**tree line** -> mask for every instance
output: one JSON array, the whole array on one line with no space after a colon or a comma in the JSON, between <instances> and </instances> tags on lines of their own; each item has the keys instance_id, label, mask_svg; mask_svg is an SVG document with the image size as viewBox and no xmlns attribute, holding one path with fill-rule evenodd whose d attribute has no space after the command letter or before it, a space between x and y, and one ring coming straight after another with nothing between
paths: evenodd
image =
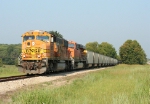
<instances>
[{"instance_id":1,"label":"tree line","mask_svg":"<svg viewBox=\"0 0 150 104\"><path fill-rule=\"evenodd\" d=\"M135 40L127 40L121 47L120 45L119 51L119 55L117 55L117 53L115 49L112 44L106 42L102 42L100 45L98 42L90 42L86 44L86 49L90 51L93 51L100 54L108 56L114 58L118 59L121 63L128 64L142 64L140 65L146 64L147 60L146 55L140 44Z\"/></svg>"},{"instance_id":2,"label":"tree line","mask_svg":"<svg viewBox=\"0 0 150 104\"><path fill-rule=\"evenodd\" d=\"M86 44L86 49L90 51L91 51L104 55L114 58L117 58L117 53L114 47L112 47L114 46L106 42L102 42L100 45L98 42L90 42Z\"/></svg>"},{"instance_id":3,"label":"tree line","mask_svg":"<svg viewBox=\"0 0 150 104\"><path fill-rule=\"evenodd\" d=\"M17 64L17 59L19 55L21 52L21 44L0 44L0 66L2 66L4 64L9 65L13 65Z\"/></svg>"},{"instance_id":4,"label":"tree line","mask_svg":"<svg viewBox=\"0 0 150 104\"><path fill-rule=\"evenodd\" d=\"M117 59L123 63L126 64L146 64L147 60L146 55L140 44L135 40L128 40L121 46L120 46L119 50L119 54L118 56L116 50L113 46L113 45L107 42L102 42L100 45L99 43L95 41L96 42L89 42L85 45L87 50L91 51L104 55ZM0 44L0 66L4 65L2 64L12 65L17 64L17 59L19 55L21 52L21 44ZM49 31L49 33L61 38L63 38L63 35L56 31Z\"/></svg>"}]
</instances>

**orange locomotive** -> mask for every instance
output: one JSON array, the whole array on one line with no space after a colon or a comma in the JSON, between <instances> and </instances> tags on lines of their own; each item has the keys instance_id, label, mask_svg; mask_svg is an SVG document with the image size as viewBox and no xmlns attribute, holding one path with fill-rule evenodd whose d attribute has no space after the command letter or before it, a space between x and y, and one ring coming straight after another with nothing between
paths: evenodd
<instances>
[{"instance_id":1,"label":"orange locomotive","mask_svg":"<svg viewBox=\"0 0 150 104\"><path fill-rule=\"evenodd\" d=\"M77 44L77 43L73 41L69 41L69 45L68 43L69 47L68 45L68 50L70 54L69 55L71 59L72 65L72 67L73 69L84 68L86 67L86 60L85 47L83 45L79 44Z\"/></svg>"},{"instance_id":2,"label":"orange locomotive","mask_svg":"<svg viewBox=\"0 0 150 104\"><path fill-rule=\"evenodd\" d=\"M70 70L78 68L82 68L85 67L86 58L85 57L85 52L84 54L85 47L72 41L68 41L64 39L60 38L57 37L45 31L35 30L33 31L29 31L23 34L22 37L22 52L18 62L19 71L29 74L34 74L38 73L39 74L43 73L47 73L55 71L66 70Z\"/></svg>"}]
</instances>

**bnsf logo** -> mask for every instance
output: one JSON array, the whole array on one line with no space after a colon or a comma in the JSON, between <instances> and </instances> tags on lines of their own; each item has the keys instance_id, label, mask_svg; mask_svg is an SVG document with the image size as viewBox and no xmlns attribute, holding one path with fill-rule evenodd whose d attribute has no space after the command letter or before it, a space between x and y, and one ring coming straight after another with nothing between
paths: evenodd
<instances>
[{"instance_id":1,"label":"bnsf logo","mask_svg":"<svg viewBox=\"0 0 150 104\"><path fill-rule=\"evenodd\" d=\"M40 49L26 49L26 53L40 53Z\"/></svg>"}]
</instances>

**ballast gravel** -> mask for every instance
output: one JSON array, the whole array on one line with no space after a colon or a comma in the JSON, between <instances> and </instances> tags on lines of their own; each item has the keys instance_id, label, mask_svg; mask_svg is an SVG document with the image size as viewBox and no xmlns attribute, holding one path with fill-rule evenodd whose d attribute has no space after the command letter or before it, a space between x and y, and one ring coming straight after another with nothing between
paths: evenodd
<instances>
[{"instance_id":1,"label":"ballast gravel","mask_svg":"<svg viewBox=\"0 0 150 104\"><path fill-rule=\"evenodd\" d=\"M4 82L0 82L0 94L4 94L10 91L16 90L16 89L24 87L29 85L40 84L38 83L48 82L60 79L67 77L74 76L86 73L100 70L104 69L105 68L100 68L98 69L92 69L84 70L76 71L66 72L55 74L51 74L47 76L32 77L32 78L23 79L12 81Z\"/></svg>"}]
</instances>

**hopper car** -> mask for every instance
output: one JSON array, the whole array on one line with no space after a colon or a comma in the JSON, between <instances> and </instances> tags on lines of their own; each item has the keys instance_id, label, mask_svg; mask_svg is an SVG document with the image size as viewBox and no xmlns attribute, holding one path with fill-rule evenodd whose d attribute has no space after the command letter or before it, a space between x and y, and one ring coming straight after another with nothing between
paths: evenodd
<instances>
[{"instance_id":1,"label":"hopper car","mask_svg":"<svg viewBox=\"0 0 150 104\"><path fill-rule=\"evenodd\" d=\"M91 68L105 66L109 66L116 65L118 62L118 60L110 57L106 56L90 51L86 50L85 46L84 46L81 44L79 44L74 41L68 41L62 38L56 37L57 36L51 34L48 32L40 30L34 30L26 32L22 36L22 51L19 57L18 58L18 70L24 73L29 74L37 74L48 73L58 71L65 71L78 69L83 68Z\"/></svg>"}]
</instances>

